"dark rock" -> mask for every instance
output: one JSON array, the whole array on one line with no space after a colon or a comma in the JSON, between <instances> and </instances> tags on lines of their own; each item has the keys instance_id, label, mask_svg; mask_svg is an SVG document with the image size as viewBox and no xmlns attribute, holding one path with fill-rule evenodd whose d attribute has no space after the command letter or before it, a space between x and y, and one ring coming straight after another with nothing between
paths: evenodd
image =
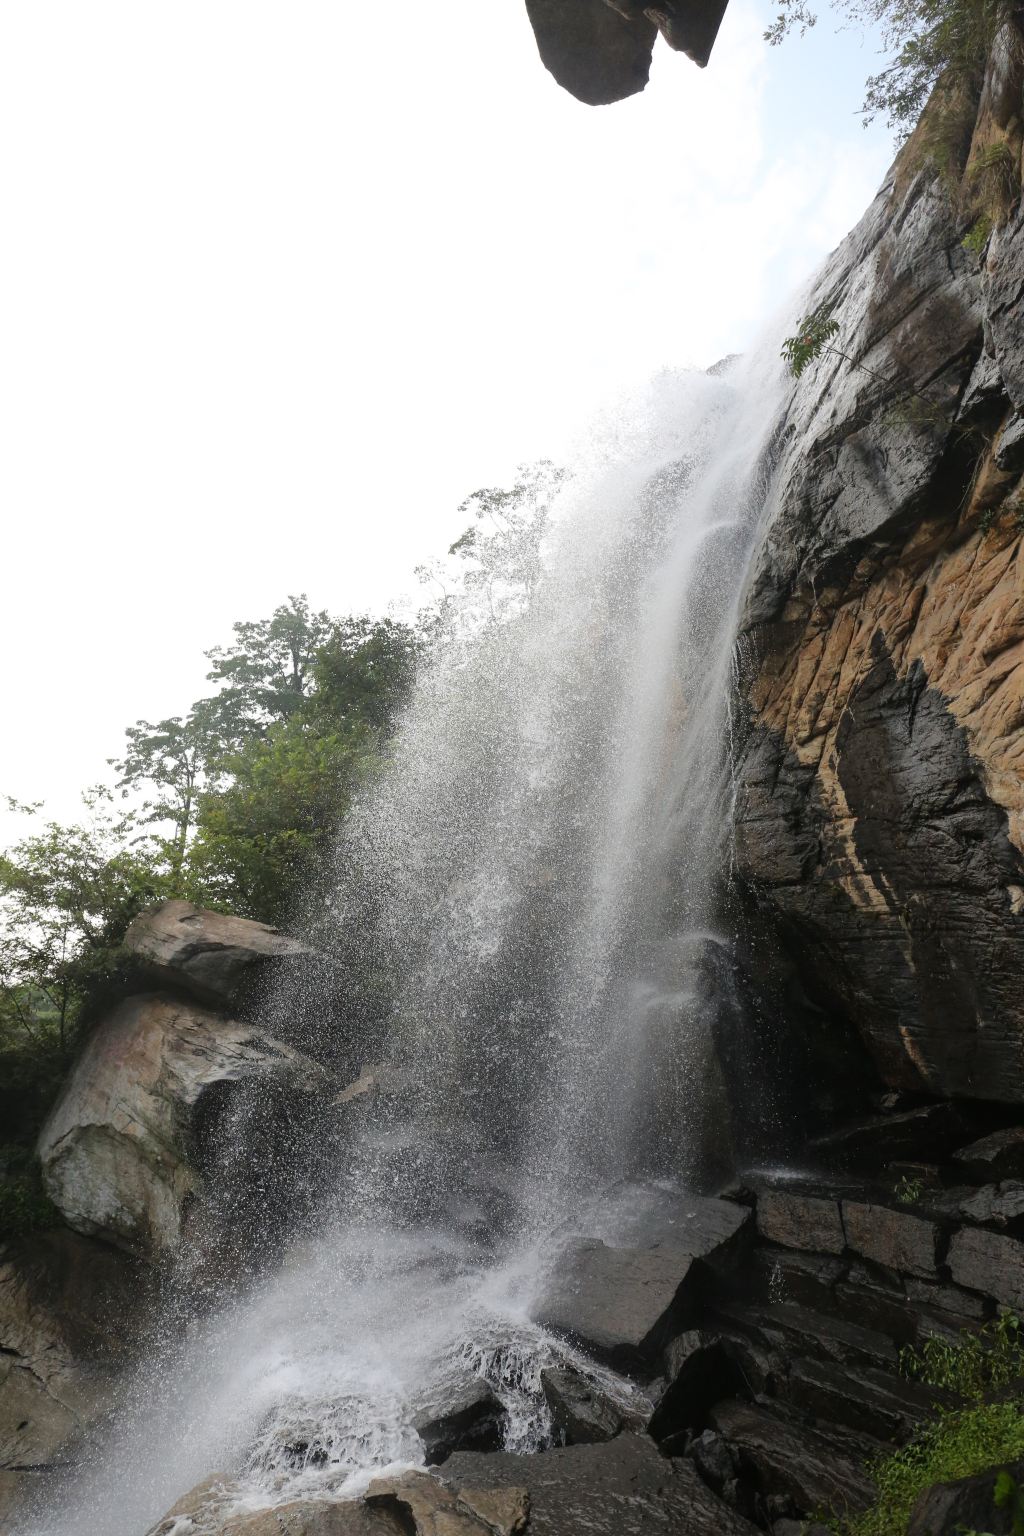
<instances>
[{"instance_id":1,"label":"dark rock","mask_svg":"<svg viewBox=\"0 0 1024 1536\"><path fill-rule=\"evenodd\" d=\"M1024 1183L1007 1181L995 1186L986 1186L960 1201L958 1213L965 1219L983 1224L1005 1226L1024 1215Z\"/></svg>"},{"instance_id":2,"label":"dark rock","mask_svg":"<svg viewBox=\"0 0 1024 1536\"><path fill-rule=\"evenodd\" d=\"M656 8L646 6L642 0L527 0L527 9L542 60L559 84L580 100L593 106L612 103L643 89L648 79L653 46L659 28L670 47L682 51L703 67L708 60L726 7L722 0L665 0Z\"/></svg>"},{"instance_id":3,"label":"dark rock","mask_svg":"<svg viewBox=\"0 0 1024 1536\"><path fill-rule=\"evenodd\" d=\"M621 1435L608 1443L556 1448L539 1456L458 1453L444 1466L444 1481L464 1495L473 1488L524 1487L529 1495L529 1536L559 1536L586 1531L588 1536L662 1536L667 1529L681 1536L754 1536L756 1528L717 1497L687 1460L663 1458L647 1436Z\"/></svg>"},{"instance_id":4,"label":"dark rock","mask_svg":"<svg viewBox=\"0 0 1024 1536\"><path fill-rule=\"evenodd\" d=\"M258 998L273 973L300 973L313 959L313 952L305 945L271 927L247 919L200 909L184 900L168 900L140 914L128 928L124 941L126 949L143 971L160 986L182 989L203 1003L239 1011Z\"/></svg>"},{"instance_id":5,"label":"dark rock","mask_svg":"<svg viewBox=\"0 0 1024 1536\"><path fill-rule=\"evenodd\" d=\"M982 1293L1018 1311L1024 1310L1024 1244L1012 1238L981 1229L966 1227L954 1234L949 1247L948 1264L952 1278L957 1284Z\"/></svg>"},{"instance_id":6,"label":"dark rock","mask_svg":"<svg viewBox=\"0 0 1024 1536\"><path fill-rule=\"evenodd\" d=\"M820 1253L841 1254L846 1246L839 1208L837 1201L766 1188L759 1193L757 1201L757 1224L760 1234L768 1240L786 1247Z\"/></svg>"},{"instance_id":7,"label":"dark rock","mask_svg":"<svg viewBox=\"0 0 1024 1536\"><path fill-rule=\"evenodd\" d=\"M112 1403L119 1373L129 1361L134 1333L144 1327L151 1298L149 1285L140 1267L121 1253L62 1227L14 1240L0 1248L0 1469L9 1473L7 1495L12 1501L27 1478L40 1476L65 1463Z\"/></svg>"},{"instance_id":8,"label":"dark rock","mask_svg":"<svg viewBox=\"0 0 1024 1536\"><path fill-rule=\"evenodd\" d=\"M711 1414L714 1426L740 1454L741 1462L755 1476L762 1493L788 1493L800 1511L809 1512L830 1507L860 1509L871 1503L875 1491L858 1458L856 1437L831 1436L807 1425L789 1422L780 1414L763 1407L737 1401L719 1403Z\"/></svg>"},{"instance_id":9,"label":"dark rock","mask_svg":"<svg viewBox=\"0 0 1024 1536\"><path fill-rule=\"evenodd\" d=\"M735 1262L739 1254L737 1239L750 1218L750 1211L729 1202L688 1195L681 1207L688 1218L673 1225L663 1245L638 1248L613 1248L598 1240L570 1243L557 1256L554 1270L530 1312L533 1322L574 1340L602 1358L628 1369L656 1360L659 1351L683 1319L684 1291L700 1279L702 1264Z\"/></svg>"},{"instance_id":10,"label":"dark rock","mask_svg":"<svg viewBox=\"0 0 1024 1536\"><path fill-rule=\"evenodd\" d=\"M893 1161L911 1154L930 1153L940 1155L949 1150L963 1132L963 1121L952 1105L939 1103L891 1114L867 1117L811 1141L811 1151L827 1163L852 1167L887 1168Z\"/></svg>"},{"instance_id":11,"label":"dark rock","mask_svg":"<svg viewBox=\"0 0 1024 1536\"><path fill-rule=\"evenodd\" d=\"M591 1383L574 1371L563 1369L548 1369L541 1372L541 1385L551 1413L553 1426L561 1442L569 1445L601 1442L611 1439L623 1428L622 1412Z\"/></svg>"},{"instance_id":12,"label":"dark rock","mask_svg":"<svg viewBox=\"0 0 1024 1536\"><path fill-rule=\"evenodd\" d=\"M726 1485L734 1479L736 1474L735 1459L725 1439L713 1430L706 1430L691 1442L687 1454L694 1463L705 1482L717 1492L721 1494Z\"/></svg>"},{"instance_id":13,"label":"dark rock","mask_svg":"<svg viewBox=\"0 0 1024 1536\"><path fill-rule=\"evenodd\" d=\"M761 1248L754 1254L754 1263L758 1292L770 1303L790 1303L828 1312L834 1302L833 1286L846 1274L846 1265L837 1257L816 1255L781 1249Z\"/></svg>"},{"instance_id":14,"label":"dark rock","mask_svg":"<svg viewBox=\"0 0 1024 1536\"><path fill-rule=\"evenodd\" d=\"M871 1283L866 1278L858 1281L840 1283L835 1290L835 1305L843 1318L887 1336L898 1345L915 1344L918 1340L919 1332L920 1308L908 1300L901 1286L898 1290L886 1285Z\"/></svg>"},{"instance_id":15,"label":"dark rock","mask_svg":"<svg viewBox=\"0 0 1024 1536\"><path fill-rule=\"evenodd\" d=\"M767 1341L786 1354L803 1353L812 1348L826 1358L839 1363L865 1363L896 1366L897 1348L886 1334L840 1318L793 1305L783 1304L762 1308L728 1309L730 1319L747 1318L750 1325L758 1329Z\"/></svg>"},{"instance_id":16,"label":"dark rock","mask_svg":"<svg viewBox=\"0 0 1024 1536\"><path fill-rule=\"evenodd\" d=\"M986 1311L984 1302L978 1297L953 1285L928 1283L908 1275L906 1282L906 1292L908 1299L931 1312L943 1314L960 1321L961 1327L983 1319Z\"/></svg>"},{"instance_id":17,"label":"dark rock","mask_svg":"<svg viewBox=\"0 0 1024 1536\"><path fill-rule=\"evenodd\" d=\"M802 1358L791 1361L786 1391L788 1400L808 1414L866 1435L898 1441L906 1440L917 1426L938 1408L947 1405L948 1397L934 1389L870 1367L841 1367L830 1362Z\"/></svg>"},{"instance_id":18,"label":"dark rock","mask_svg":"<svg viewBox=\"0 0 1024 1536\"><path fill-rule=\"evenodd\" d=\"M989 1134L954 1153L954 1161L963 1165L969 1175L987 1181L999 1181L1024 1177L1024 1127L1012 1127Z\"/></svg>"},{"instance_id":19,"label":"dark rock","mask_svg":"<svg viewBox=\"0 0 1024 1536\"><path fill-rule=\"evenodd\" d=\"M412 1418L412 1425L423 1444L426 1464L430 1466L443 1462L456 1450L492 1451L500 1448L506 1411L485 1381L477 1380L454 1389L440 1401L425 1406Z\"/></svg>"},{"instance_id":20,"label":"dark rock","mask_svg":"<svg viewBox=\"0 0 1024 1536\"><path fill-rule=\"evenodd\" d=\"M844 1201L842 1209L848 1247L864 1257L893 1271L913 1274L926 1279L936 1279L936 1258L939 1232L934 1223L883 1206Z\"/></svg>"},{"instance_id":21,"label":"dark rock","mask_svg":"<svg viewBox=\"0 0 1024 1536\"><path fill-rule=\"evenodd\" d=\"M735 1351L730 1352L723 1341L713 1336L688 1354L661 1398L648 1425L648 1434L660 1444L684 1431L701 1431L707 1423L707 1415L713 1403L725 1393L742 1392L746 1386Z\"/></svg>"},{"instance_id":22,"label":"dark rock","mask_svg":"<svg viewBox=\"0 0 1024 1536\"><path fill-rule=\"evenodd\" d=\"M1017 1462L1004 1469L993 1469L953 1482L933 1485L920 1495L913 1506L907 1528L907 1536L958 1536L965 1531L983 1531L996 1536L1011 1536L1016 1527L1011 1506L998 1507L995 1502L995 1484L1001 1470L1007 1470L1019 1486L1024 1482L1024 1462Z\"/></svg>"}]
</instances>

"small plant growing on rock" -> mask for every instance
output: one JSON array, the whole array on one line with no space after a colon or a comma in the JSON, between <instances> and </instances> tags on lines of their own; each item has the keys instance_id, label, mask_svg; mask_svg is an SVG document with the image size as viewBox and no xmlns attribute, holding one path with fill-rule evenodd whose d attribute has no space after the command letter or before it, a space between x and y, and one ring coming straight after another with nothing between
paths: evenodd
<instances>
[{"instance_id":1,"label":"small plant growing on rock","mask_svg":"<svg viewBox=\"0 0 1024 1536\"><path fill-rule=\"evenodd\" d=\"M927 1339L920 1351L907 1347L900 1352L900 1364L905 1374L927 1384L947 1391L963 1401L981 1402L988 1393L1000 1390L1024 1375L1024 1326L1017 1314L1006 1312L976 1332L963 1334L956 1342L935 1337Z\"/></svg>"},{"instance_id":2,"label":"small plant growing on rock","mask_svg":"<svg viewBox=\"0 0 1024 1536\"><path fill-rule=\"evenodd\" d=\"M979 258L983 253L988 243L992 230L992 220L987 214L982 214L975 220L967 234L961 242L962 248L970 254Z\"/></svg>"},{"instance_id":3,"label":"small plant growing on rock","mask_svg":"<svg viewBox=\"0 0 1024 1536\"><path fill-rule=\"evenodd\" d=\"M924 1190L924 1181L920 1178L914 1178L904 1175L897 1183L894 1189L894 1196L901 1205L911 1205L916 1203L920 1198Z\"/></svg>"},{"instance_id":4,"label":"small plant growing on rock","mask_svg":"<svg viewBox=\"0 0 1024 1536\"><path fill-rule=\"evenodd\" d=\"M801 320L796 334L785 339L782 346L781 355L795 378L800 378L807 366L825 350L836 351L829 344L839 331L839 326L833 315L834 305L823 304Z\"/></svg>"}]
</instances>

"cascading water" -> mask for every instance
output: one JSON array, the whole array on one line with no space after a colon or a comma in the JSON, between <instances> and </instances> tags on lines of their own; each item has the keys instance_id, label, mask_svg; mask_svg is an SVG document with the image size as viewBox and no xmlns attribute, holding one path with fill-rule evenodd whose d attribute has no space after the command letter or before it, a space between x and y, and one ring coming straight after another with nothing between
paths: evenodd
<instances>
[{"instance_id":1,"label":"cascading water","mask_svg":"<svg viewBox=\"0 0 1024 1536\"><path fill-rule=\"evenodd\" d=\"M769 487L769 448L785 394L776 336L749 357L708 374L667 374L601 426L556 493L538 559L529 536L509 543L511 564L474 584L425 667L397 737L391 768L349 819L338 860L341 873L320 904L342 936L382 958L395 982L381 1073L392 1089L331 1107L333 1157L317 1162L318 1214L285 1242L283 1261L216 1308L198 1309L185 1328L170 1325L126 1390L106 1441L31 1526L46 1536L139 1536L188 1488L216 1471L237 1479L238 1497L260 1505L316 1492L353 1493L380 1466L422 1459L411 1416L445 1384L482 1374L506 1405L509 1447L536 1449L551 1431L538 1378L544 1365L569 1358L627 1407L643 1400L638 1388L589 1363L527 1319L547 1234L571 1221L615 1241L644 1189L671 1180L707 1180L730 1160L727 1102L715 1047L730 943L718 913L729 826L728 730L733 637L744 572ZM274 1002L314 1032L321 999L296 995Z\"/></svg>"}]
</instances>

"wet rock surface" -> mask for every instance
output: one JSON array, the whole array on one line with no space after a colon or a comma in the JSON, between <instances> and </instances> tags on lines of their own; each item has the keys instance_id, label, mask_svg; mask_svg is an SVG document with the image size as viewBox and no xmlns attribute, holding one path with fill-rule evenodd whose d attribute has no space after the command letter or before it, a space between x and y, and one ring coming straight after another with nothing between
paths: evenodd
<instances>
[{"instance_id":1,"label":"wet rock surface","mask_svg":"<svg viewBox=\"0 0 1024 1536\"><path fill-rule=\"evenodd\" d=\"M435 1402L424 1406L413 1418L412 1425L422 1442L427 1465L435 1465L445 1461L456 1449L497 1450L501 1444L505 1410L488 1385L481 1380L468 1384Z\"/></svg>"},{"instance_id":2,"label":"wet rock surface","mask_svg":"<svg viewBox=\"0 0 1024 1536\"><path fill-rule=\"evenodd\" d=\"M562 1369L548 1369L541 1372L542 1389L551 1414L553 1428L558 1442L570 1445L601 1442L611 1439L624 1427L622 1411L594 1386L574 1371Z\"/></svg>"},{"instance_id":3,"label":"wet rock surface","mask_svg":"<svg viewBox=\"0 0 1024 1536\"><path fill-rule=\"evenodd\" d=\"M750 1212L730 1202L690 1195L638 1218L636 1237L648 1243L642 1247L612 1247L597 1238L568 1242L553 1256L552 1273L531 1311L532 1319L555 1333L570 1338L610 1363L634 1370L644 1361L652 1362L683 1315L688 1292L696 1295L706 1264L731 1265L739 1260L741 1234L750 1221Z\"/></svg>"},{"instance_id":4,"label":"wet rock surface","mask_svg":"<svg viewBox=\"0 0 1024 1536\"><path fill-rule=\"evenodd\" d=\"M188 1206L202 1192L202 1145L210 1120L226 1112L234 1094L245 1091L255 1095L254 1113L269 1120L275 1111L325 1093L331 1084L323 1069L284 1043L266 1036L257 1028L169 995L128 997L95 1028L41 1134L38 1148L47 1192L71 1226L146 1258L177 1248Z\"/></svg>"}]
</instances>

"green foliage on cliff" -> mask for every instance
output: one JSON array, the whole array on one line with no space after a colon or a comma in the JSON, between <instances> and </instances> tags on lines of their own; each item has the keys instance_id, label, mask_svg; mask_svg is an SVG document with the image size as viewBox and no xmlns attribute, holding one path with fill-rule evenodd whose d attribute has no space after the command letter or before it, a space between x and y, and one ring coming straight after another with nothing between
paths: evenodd
<instances>
[{"instance_id":1,"label":"green foliage on cliff","mask_svg":"<svg viewBox=\"0 0 1024 1536\"><path fill-rule=\"evenodd\" d=\"M904 1350L900 1360L906 1374L949 1393L956 1404L919 1430L906 1446L878 1458L869 1468L877 1490L877 1501L867 1510L853 1517L836 1514L829 1523L840 1536L905 1536L912 1507L920 1494L931 1485L970 1476L1024 1457L1024 1416L1018 1396L1002 1401L987 1400L1024 1375L1024 1331L1018 1317L1007 1313L975 1333L965 1332L958 1341L930 1338L920 1351Z\"/></svg>"},{"instance_id":2,"label":"green foliage on cliff","mask_svg":"<svg viewBox=\"0 0 1024 1536\"><path fill-rule=\"evenodd\" d=\"M833 318L831 305L823 304L800 321L796 334L784 339L781 355L793 376L799 378L810 363L826 350L835 350L829 345L839 332L838 322Z\"/></svg>"},{"instance_id":3,"label":"green foliage on cliff","mask_svg":"<svg viewBox=\"0 0 1024 1536\"><path fill-rule=\"evenodd\" d=\"M995 0L844 0L839 9L848 24L878 26L889 63L866 81L863 111L865 125L882 115L903 141L916 126L936 84L941 81L946 114L955 110L955 98L977 92L989 49L1004 11ZM781 10L764 36L774 46L796 31L800 36L818 20L807 0L780 0Z\"/></svg>"}]
</instances>

